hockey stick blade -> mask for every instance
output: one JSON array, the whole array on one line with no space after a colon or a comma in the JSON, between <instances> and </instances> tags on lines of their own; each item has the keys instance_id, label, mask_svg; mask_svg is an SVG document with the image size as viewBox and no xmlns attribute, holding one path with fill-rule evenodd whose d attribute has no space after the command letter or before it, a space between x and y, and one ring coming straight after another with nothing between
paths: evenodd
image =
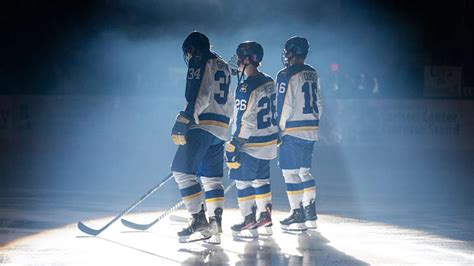
<instances>
[{"instance_id":1,"label":"hockey stick blade","mask_svg":"<svg viewBox=\"0 0 474 266\"><path fill-rule=\"evenodd\" d=\"M79 230L87 234L91 235L96 236L102 232L116 221L128 213L140 204L147 198L160 188L167 182L172 178L172 174L168 174L165 178L152 188L144 194L136 201L115 217L100 229L93 229L87 226L83 223L79 221L78 226Z\"/></svg>"},{"instance_id":2,"label":"hockey stick blade","mask_svg":"<svg viewBox=\"0 0 474 266\"><path fill-rule=\"evenodd\" d=\"M93 229L87 226L83 223L79 221L77 225L78 225L79 230L80 230L85 233L89 235L95 236L102 232L104 230L98 229L100 230Z\"/></svg>"},{"instance_id":3,"label":"hockey stick blade","mask_svg":"<svg viewBox=\"0 0 474 266\"><path fill-rule=\"evenodd\" d=\"M171 208L167 210L163 213L156 219L150 223L146 224L139 224L129 221L125 219L121 219L122 224L130 228L143 231L148 229L155 224L173 212L184 204L184 202L182 201L180 201Z\"/></svg>"},{"instance_id":4,"label":"hockey stick blade","mask_svg":"<svg viewBox=\"0 0 474 266\"><path fill-rule=\"evenodd\" d=\"M152 225L144 224L139 224L129 221L125 219L121 219L122 224L127 227L138 230L144 231L148 229Z\"/></svg>"},{"instance_id":5,"label":"hockey stick blade","mask_svg":"<svg viewBox=\"0 0 474 266\"><path fill-rule=\"evenodd\" d=\"M185 202L181 201L175 205L171 208L167 210L163 213L156 219L150 223L146 224L139 224L129 221L125 219L121 219L122 224L127 227L134 229L143 231L148 229L155 224L176 210L184 204L184 203ZM235 182L232 182L224 191L224 195L232 188L235 186Z\"/></svg>"}]
</instances>

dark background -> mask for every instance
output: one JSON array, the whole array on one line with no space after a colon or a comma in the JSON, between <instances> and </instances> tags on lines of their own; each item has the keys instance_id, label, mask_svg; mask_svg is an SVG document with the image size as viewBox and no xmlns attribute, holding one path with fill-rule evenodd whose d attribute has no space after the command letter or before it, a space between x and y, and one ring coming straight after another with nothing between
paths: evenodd
<instances>
[{"instance_id":1,"label":"dark background","mask_svg":"<svg viewBox=\"0 0 474 266\"><path fill-rule=\"evenodd\" d=\"M473 74L473 2L468 0L434 1L387 0L336 1L250 1L182 1L20 1L0 1L0 188L5 202L31 193L45 198L59 194L69 199L71 206L87 197L91 202L103 195L120 194L113 202L116 206L108 210L112 214L132 201L167 174L176 148L168 137L176 115L183 105L186 67L182 60L181 43L189 32L198 30L208 34L215 51L228 60L242 40L257 40L266 50L261 70L274 77L281 67L280 56L285 40L294 35L303 35L309 39L312 48L306 60L320 72L325 111L321 123L321 141L316 144L312 169L318 183L318 205L322 212L413 225L411 220L403 220L408 216L418 215L418 221L429 223L441 215L460 215L471 227L474 215L474 148L472 134L474 85ZM461 67L462 71L462 94L433 98L424 97L424 67L429 65ZM271 167L275 206L287 209L283 180L275 162ZM156 199L165 207L178 200L176 186L172 184ZM427 117L435 118L436 125L451 125L447 118L455 114L454 131L437 131ZM338 64L338 71L331 71L331 64ZM453 237L464 239L462 232ZM335 84L341 90L334 94ZM423 124L420 134L417 124Z\"/></svg>"},{"instance_id":2,"label":"dark background","mask_svg":"<svg viewBox=\"0 0 474 266\"><path fill-rule=\"evenodd\" d=\"M166 74L168 68L183 67L177 58L181 41L190 30L198 29L209 35L218 52L226 59L230 57L238 43L247 39L257 39L265 46L266 54L272 61L264 63L266 71L273 75L281 66L278 61L283 42L291 35L299 34L307 36L311 42L312 50L309 60L320 69L323 82L330 83L331 79L329 65L337 62L340 66L341 76L349 75L342 87L350 87L360 73L378 78L382 95L389 97L422 97L423 79L423 69L424 65L463 66L463 85L472 87L474 83L471 73L473 69L473 2L466 0L442 1L375 0L349 1L340 0L334 1L248 1L153 1L21 1L2 1L0 8L1 15L2 43L0 68L1 94L162 94L167 92L162 85L169 82L170 76ZM152 43L167 42L165 50L159 50Z\"/></svg>"}]
</instances>

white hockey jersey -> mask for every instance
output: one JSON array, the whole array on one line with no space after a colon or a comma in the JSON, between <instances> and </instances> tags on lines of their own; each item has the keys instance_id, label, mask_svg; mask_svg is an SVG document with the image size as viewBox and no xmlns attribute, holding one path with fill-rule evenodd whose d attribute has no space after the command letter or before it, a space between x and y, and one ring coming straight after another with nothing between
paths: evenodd
<instances>
[{"instance_id":1,"label":"white hockey jersey","mask_svg":"<svg viewBox=\"0 0 474 266\"><path fill-rule=\"evenodd\" d=\"M278 97L277 102L278 124L281 136L289 135L303 139L316 141L318 138L319 123L322 111L322 104L321 100L319 75L311 66L302 64L303 65L293 65L280 71L277 76L277 83Z\"/></svg>"},{"instance_id":2,"label":"white hockey jersey","mask_svg":"<svg viewBox=\"0 0 474 266\"><path fill-rule=\"evenodd\" d=\"M192 58L190 62L187 74L186 95L186 107L184 112L194 119L194 124L190 128L199 128L207 131L214 135L218 138L223 140L227 140L229 123L233 113L234 107L234 92L229 90L230 80L231 80L229 68L226 62L220 58L216 53L211 53L201 56Z\"/></svg>"},{"instance_id":3,"label":"white hockey jersey","mask_svg":"<svg viewBox=\"0 0 474 266\"><path fill-rule=\"evenodd\" d=\"M269 160L277 157L277 149L278 129L276 121L276 92L274 86L274 82L272 78L262 73L256 76L249 77L242 83L238 85L235 95L235 108L234 115L232 120L233 136L238 138L245 139L245 143L240 150L256 158Z\"/></svg>"}]
</instances>

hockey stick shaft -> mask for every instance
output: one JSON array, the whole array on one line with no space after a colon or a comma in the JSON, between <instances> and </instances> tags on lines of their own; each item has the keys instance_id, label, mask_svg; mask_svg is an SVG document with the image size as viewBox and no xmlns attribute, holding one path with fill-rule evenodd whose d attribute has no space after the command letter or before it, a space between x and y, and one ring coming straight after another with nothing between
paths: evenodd
<instances>
[{"instance_id":1,"label":"hockey stick shaft","mask_svg":"<svg viewBox=\"0 0 474 266\"><path fill-rule=\"evenodd\" d=\"M146 224L140 224L134 223L125 219L121 219L122 224L130 228L143 231L148 229L152 226L160 221L176 210L184 204L184 203L183 199L181 201L174 205L174 206L167 210L163 213L156 219L150 223ZM233 181L230 185L226 187L224 191L224 196L231 189L235 186L235 181Z\"/></svg>"},{"instance_id":2,"label":"hockey stick shaft","mask_svg":"<svg viewBox=\"0 0 474 266\"><path fill-rule=\"evenodd\" d=\"M79 221L78 224L78 228L83 232L87 234L95 236L101 233L102 232L116 221L128 213L135 208L151 195L165 184L170 180L171 180L173 176L170 172L165 178L152 188L144 194L136 201L115 217L109 222L101 228L99 229L94 229L87 226L83 223Z\"/></svg>"}]
</instances>

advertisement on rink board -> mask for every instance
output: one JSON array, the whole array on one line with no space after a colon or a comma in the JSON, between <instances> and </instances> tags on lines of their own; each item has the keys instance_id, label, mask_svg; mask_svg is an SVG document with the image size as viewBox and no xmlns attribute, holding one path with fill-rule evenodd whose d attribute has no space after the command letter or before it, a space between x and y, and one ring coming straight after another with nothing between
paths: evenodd
<instances>
[{"instance_id":1,"label":"advertisement on rink board","mask_svg":"<svg viewBox=\"0 0 474 266\"><path fill-rule=\"evenodd\" d=\"M325 101L325 107L321 124L322 139L327 138L325 142L329 145L336 143L343 145L369 145L393 147L447 148L464 149L474 148L474 142L472 137L474 133L474 119L472 115L474 111L474 101L448 100L400 100L382 99L372 100L358 100L329 100Z\"/></svg>"},{"instance_id":2,"label":"advertisement on rink board","mask_svg":"<svg viewBox=\"0 0 474 266\"><path fill-rule=\"evenodd\" d=\"M462 67L452 66L425 66L424 71L424 96L430 98L462 97L468 95L463 95L464 93L462 89Z\"/></svg>"},{"instance_id":3,"label":"advertisement on rink board","mask_svg":"<svg viewBox=\"0 0 474 266\"><path fill-rule=\"evenodd\" d=\"M474 148L474 116L474 101L460 100L417 100L395 99L323 99L323 109L319 145L330 146L372 146L392 148L403 147L470 149ZM179 100L162 99L158 97L126 96L0 96L0 141L4 144L10 141L28 143L32 139L39 143L43 139L74 138L81 137L76 134L87 129L90 134L109 136L117 132L117 128L126 126L129 132L142 132L152 128L160 134L164 135L168 134L176 113L183 103ZM124 134L116 137L128 138ZM153 137L153 133L146 136Z\"/></svg>"}]
</instances>

